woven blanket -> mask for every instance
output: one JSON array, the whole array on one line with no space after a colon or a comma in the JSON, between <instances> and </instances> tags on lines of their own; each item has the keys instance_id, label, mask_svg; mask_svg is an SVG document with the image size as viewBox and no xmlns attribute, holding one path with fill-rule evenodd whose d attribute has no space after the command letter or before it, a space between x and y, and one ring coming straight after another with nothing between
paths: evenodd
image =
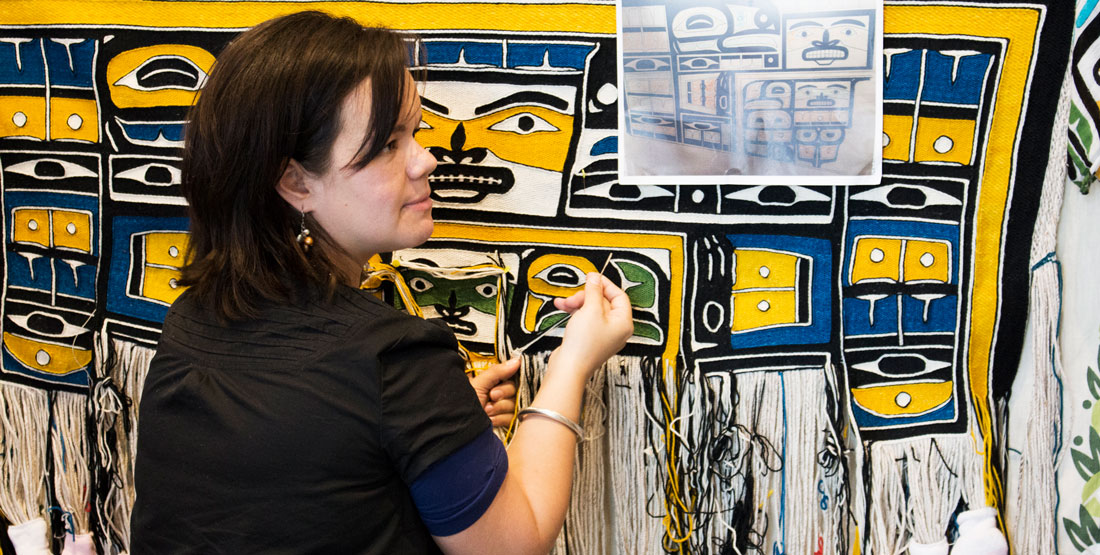
<instances>
[{"instance_id":1,"label":"woven blanket","mask_svg":"<svg viewBox=\"0 0 1100 555\"><path fill-rule=\"evenodd\" d=\"M579 290L585 272L600 271L624 287L634 306L635 332L625 348L589 384L584 414L590 440L580 446L572 504L555 553L895 553L912 544L932 545L959 538L957 514L989 507L1004 510L1004 413L1027 320L1032 238L1046 181L1074 14L1069 2L887 1L883 19L882 183L868 185L619 183L618 124L624 93L619 87L615 4L604 0L541 3L265 2L10 0L0 9L0 196L5 240L0 377L0 510L18 550L92 544L102 553L126 550L139 393L167 308L181 291L175 281L187 249L187 223L178 170L186 111L223 46L241 30L272 17L308 7L414 32L426 124L418 137L441 161L432 179L436 233L425 246L391 254L378 269L397 284L394 304L450 323L474 367L522 352L519 403L528 402L561 332L551 298ZM785 10L783 1L683 2L630 0L653 20L635 28L665 48L665 79L690 74L692 60L673 43L687 35L715 40L690 54L731 64L751 63L723 39L753 36L753 55L780 65L785 24L837 24L837 13ZM753 149L698 123L708 118L681 119L669 130L685 150ZM830 147L819 137L809 162L824 165ZM1002 517L999 525L1011 540L1017 531Z\"/></svg>"}]
</instances>

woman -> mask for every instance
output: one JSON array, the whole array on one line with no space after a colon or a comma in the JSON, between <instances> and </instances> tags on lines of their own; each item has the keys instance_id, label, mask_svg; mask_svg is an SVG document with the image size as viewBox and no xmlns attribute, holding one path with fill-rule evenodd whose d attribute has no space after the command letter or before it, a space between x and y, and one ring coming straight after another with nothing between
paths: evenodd
<instances>
[{"instance_id":1,"label":"woman","mask_svg":"<svg viewBox=\"0 0 1100 555\"><path fill-rule=\"evenodd\" d=\"M183 189L192 217L190 257L181 281L190 287L171 308L142 394L136 475L137 498L132 518L132 553L428 553L546 553L560 530L567 506L583 386L595 369L623 346L632 329L628 296L597 274L590 274L584 292L554 303L572 315L561 345L551 356L543 383L507 452L491 432L488 404L512 391L495 385L516 371L517 360L489 368L469 385L453 334L441 326L403 314L358 289L364 263L374 254L416 246L428 239L433 229L427 177L437 162L413 137L420 126L419 94L406 67L407 45L399 34L308 11L269 21L241 35L221 54L191 115L183 164Z\"/></svg>"}]
</instances>

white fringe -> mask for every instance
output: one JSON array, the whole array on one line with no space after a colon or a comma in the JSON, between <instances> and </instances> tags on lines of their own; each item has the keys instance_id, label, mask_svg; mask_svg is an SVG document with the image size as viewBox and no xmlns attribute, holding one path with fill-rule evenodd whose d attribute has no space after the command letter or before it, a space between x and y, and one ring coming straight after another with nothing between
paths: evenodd
<instances>
[{"instance_id":1,"label":"white fringe","mask_svg":"<svg viewBox=\"0 0 1100 555\"><path fill-rule=\"evenodd\" d=\"M142 388L155 350L125 341L109 339L104 331L96 336L95 346L100 375L110 378L101 382L93 393L93 405L96 422L98 451L101 466L115 477L104 498L98 505L100 519L125 551L129 549L129 521L136 495L134 487L133 467L137 446L137 420ZM112 444L107 438L112 431L117 441ZM109 356L113 356L113 365L106 368Z\"/></svg>"},{"instance_id":2,"label":"white fringe","mask_svg":"<svg viewBox=\"0 0 1100 555\"><path fill-rule=\"evenodd\" d=\"M825 369L778 372L712 373L702 378L693 374L684 397L698 399L682 413L692 421L691 434L697 449L694 469L696 489L700 496L698 515L707 523L697 531L696 547L716 551L728 546L736 554L738 543L744 542L770 553L774 544L783 553L834 553L848 551L839 540L845 535L848 507L841 447L830 425L826 406L821 400L827 395ZM736 521L746 521L745 510L753 511L752 534L747 538L737 538ZM753 500L745 500L749 476L753 482Z\"/></svg>"},{"instance_id":3,"label":"white fringe","mask_svg":"<svg viewBox=\"0 0 1100 555\"><path fill-rule=\"evenodd\" d=\"M871 554L892 555L903 552L907 537L907 530L911 529L904 490L906 468L899 462L905 459L906 445L879 442L872 445L868 458L871 469L870 484L867 503L868 510L867 529L864 533L867 552Z\"/></svg>"},{"instance_id":4,"label":"white fringe","mask_svg":"<svg viewBox=\"0 0 1100 555\"><path fill-rule=\"evenodd\" d=\"M45 391L6 382L0 382L0 454L0 510L8 521L15 525L46 517L46 447L48 438L49 400Z\"/></svg>"},{"instance_id":5,"label":"white fringe","mask_svg":"<svg viewBox=\"0 0 1100 555\"><path fill-rule=\"evenodd\" d=\"M663 430L647 411L649 406L656 406L657 400L647 397L647 385L652 389L652 383L644 384L641 357L620 357L611 358L607 365L608 447L613 538L612 553L641 555L663 553L662 544L665 531L662 521L666 511L663 504L661 470L665 460L662 440Z\"/></svg>"},{"instance_id":6,"label":"white fringe","mask_svg":"<svg viewBox=\"0 0 1100 555\"><path fill-rule=\"evenodd\" d=\"M740 401L736 407L736 422L747 428L749 434L765 439L767 443L758 439L747 443L746 453L751 453L752 457L747 463L745 469L752 474L755 482L751 507L753 511L752 526L754 541L766 552L771 553L773 543L782 543L782 525L780 515L783 508L780 478L783 466L782 452L783 442L782 402L783 398L778 374L771 372L752 372L736 375L737 390Z\"/></svg>"},{"instance_id":7,"label":"white fringe","mask_svg":"<svg viewBox=\"0 0 1100 555\"><path fill-rule=\"evenodd\" d=\"M56 501L65 515L66 534L70 536L89 533L89 518L88 507L91 492L89 454L87 438L87 396L73 393L57 392L53 398L53 425L51 432L54 490Z\"/></svg>"},{"instance_id":8,"label":"white fringe","mask_svg":"<svg viewBox=\"0 0 1100 555\"><path fill-rule=\"evenodd\" d=\"M979 453L971 436L966 434L946 434L892 441L879 441L871 445L868 460L870 467L869 518L866 539L869 554L895 555L906 551L910 542L926 545L936 544L945 538L952 515L961 502L971 507L982 507L984 500L983 456Z\"/></svg>"},{"instance_id":9,"label":"white fringe","mask_svg":"<svg viewBox=\"0 0 1100 555\"><path fill-rule=\"evenodd\" d=\"M792 371L742 373L735 376L740 403L735 409L738 422L750 437L756 438L751 445L753 458L747 467L753 476L753 535L766 553L776 548L785 553L816 553L831 554L848 550L838 540L844 536L849 506L844 487L846 477L839 440L832 429L827 412L825 368Z\"/></svg>"},{"instance_id":10,"label":"white fringe","mask_svg":"<svg viewBox=\"0 0 1100 555\"><path fill-rule=\"evenodd\" d=\"M844 528L847 520L848 500L845 489L846 473L839 439L829 420L825 400L827 396L825 368L782 373L784 384L784 405L787 417L784 471L786 478L786 545L788 553L821 553L825 555L847 552L847 547L839 545L839 539L845 537Z\"/></svg>"},{"instance_id":11,"label":"white fringe","mask_svg":"<svg viewBox=\"0 0 1100 555\"><path fill-rule=\"evenodd\" d=\"M1055 254L1059 218L1066 178L1069 110L1072 82L1067 70L1052 128L1052 141L1030 254L1031 276L1029 325L1032 331L1034 362L1034 383L1031 389L1030 404L1019 467L1019 480L1013 497L1006 502L1015 509L1006 511L1010 520L1008 536L1016 553L1054 553L1057 530L1055 510L1058 500L1055 472L1063 437L1061 422L1062 401L1061 382L1062 373L1058 337L1061 295L1060 271Z\"/></svg>"},{"instance_id":12,"label":"white fringe","mask_svg":"<svg viewBox=\"0 0 1100 555\"><path fill-rule=\"evenodd\" d=\"M607 371L605 367L597 370L586 386L582 416L585 432L585 439L580 445L575 459L573 488L564 529L569 554L606 554L608 544L607 529L607 519L610 507L606 495L606 476L608 463L607 406L605 400Z\"/></svg>"}]
</instances>

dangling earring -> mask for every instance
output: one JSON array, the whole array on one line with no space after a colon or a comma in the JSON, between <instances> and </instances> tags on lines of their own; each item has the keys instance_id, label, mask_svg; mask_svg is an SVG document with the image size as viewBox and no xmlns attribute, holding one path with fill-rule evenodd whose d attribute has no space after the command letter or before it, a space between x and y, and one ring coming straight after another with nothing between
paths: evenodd
<instances>
[{"instance_id":1,"label":"dangling earring","mask_svg":"<svg viewBox=\"0 0 1100 555\"><path fill-rule=\"evenodd\" d=\"M306 212L302 211L301 214L300 231L296 238L297 241L305 253L308 253L314 241L310 235L310 231L306 226Z\"/></svg>"}]
</instances>

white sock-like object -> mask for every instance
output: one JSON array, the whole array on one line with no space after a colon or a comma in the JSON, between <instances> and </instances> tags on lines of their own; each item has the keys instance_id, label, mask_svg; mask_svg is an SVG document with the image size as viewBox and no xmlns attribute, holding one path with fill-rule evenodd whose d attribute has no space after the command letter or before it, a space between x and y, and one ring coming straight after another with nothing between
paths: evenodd
<instances>
[{"instance_id":1,"label":"white sock-like object","mask_svg":"<svg viewBox=\"0 0 1100 555\"><path fill-rule=\"evenodd\" d=\"M910 543L908 547L908 551L909 555L948 555L949 551L949 546L945 537L938 542L930 544L922 544L914 542Z\"/></svg>"},{"instance_id":2,"label":"white sock-like object","mask_svg":"<svg viewBox=\"0 0 1100 555\"><path fill-rule=\"evenodd\" d=\"M44 519L37 518L26 522L8 527L8 534L17 555L52 555L48 547L47 530L47 525Z\"/></svg>"},{"instance_id":3,"label":"white sock-like object","mask_svg":"<svg viewBox=\"0 0 1100 555\"><path fill-rule=\"evenodd\" d=\"M1008 550L1007 540L997 526L996 519L997 511L991 507L984 507L979 509L962 512L957 517L959 535L952 549L952 555L1008 555Z\"/></svg>"},{"instance_id":4,"label":"white sock-like object","mask_svg":"<svg viewBox=\"0 0 1100 555\"><path fill-rule=\"evenodd\" d=\"M66 533L64 547L60 555L96 555L93 539L91 533L77 535L67 534Z\"/></svg>"}]
</instances>

